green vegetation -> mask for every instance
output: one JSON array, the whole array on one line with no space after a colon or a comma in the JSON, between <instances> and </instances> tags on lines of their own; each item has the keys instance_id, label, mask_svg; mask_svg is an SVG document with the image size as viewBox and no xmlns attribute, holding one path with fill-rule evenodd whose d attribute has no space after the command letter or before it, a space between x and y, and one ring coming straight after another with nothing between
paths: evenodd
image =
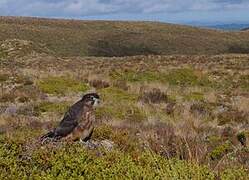
<instances>
[{"instance_id":1,"label":"green vegetation","mask_svg":"<svg viewBox=\"0 0 249 180\"><path fill-rule=\"evenodd\" d=\"M98 118L114 118L120 120L129 120L137 122L142 121L146 119L146 116L144 112L136 106L136 104L138 100L138 95L132 94L129 93L121 89L119 89L114 87L110 87L100 91L102 99L103 99L104 105L96 110L97 119Z\"/></svg>"},{"instance_id":2,"label":"green vegetation","mask_svg":"<svg viewBox=\"0 0 249 180\"><path fill-rule=\"evenodd\" d=\"M10 77L6 74L0 74L0 81L1 83L7 81L9 78Z\"/></svg>"},{"instance_id":3,"label":"green vegetation","mask_svg":"<svg viewBox=\"0 0 249 180\"><path fill-rule=\"evenodd\" d=\"M129 71L121 72L113 71L110 75L113 79L121 81L136 82L147 82L158 81L160 80L160 76L164 76L160 74L158 74L160 73L147 71L141 72Z\"/></svg>"},{"instance_id":4,"label":"green vegetation","mask_svg":"<svg viewBox=\"0 0 249 180\"><path fill-rule=\"evenodd\" d=\"M227 169L223 172L221 174L221 180L234 180L238 179L240 180L244 180L248 179L248 171L246 169L242 168L230 168L228 169Z\"/></svg>"},{"instance_id":5,"label":"green vegetation","mask_svg":"<svg viewBox=\"0 0 249 180\"><path fill-rule=\"evenodd\" d=\"M177 69L169 72L163 79L163 81L165 81L169 83L171 85L175 85L192 86L207 86L211 83L210 82L208 79L208 77L202 74L198 74L192 69Z\"/></svg>"},{"instance_id":6,"label":"green vegetation","mask_svg":"<svg viewBox=\"0 0 249 180\"><path fill-rule=\"evenodd\" d=\"M230 142L226 142L223 144L218 146L210 153L210 157L212 160L216 160L221 158L227 153L231 150L231 144Z\"/></svg>"},{"instance_id":7,"label":"green vegetation","mask_svg":"<svg viewBox=\"0 0 249 180\"><path fill-rule=\"evenodd\" d=\"M139 72L133 71L128 71L120 72L114 71L110 74L111 78L115 79L116 80L132 82L156 82L169 83L170 85L193 86L209 86L212 84L211 83L207 76L203 74L195 72L193 69L187 68L181 68L183 69L178 69L172 70L167 73L148 71Z\"/></svg>"},{"instance_id":8,"label":"green vegetation","mask_svg":"<svg viewBox=\"0 0 249 180\"><path fill-rule=\"evenodd\" d=\"M110 179L114 178L127 179L158 179L186 179L215 179L215 175L211 170L204 166L197 165L193 163L189 163L185 161L174 159L167 160L166 158L147 151L141 152L123 152L117 149L111 152L107 152L99 154L99 150L91 152L82 147L82 145L76 143L69 146L68 144L62 144L57 148L50 146L40 147L40 145L36 145L36 148L32 150L27 154L23 154L23 150L24 144L20 141L9 139L1 135L0 138L0 172L1 170L0 179L24 179L28 178L41 179L82 179ZM227 169L220 174L221 179L247 179L248 175L245 169L239 168L241 169ZM107 131L106 135L110 133L113 131Z\"/></svg>"},{"instance_id":9,"label":"green vegetation","mask_svg":"<svg viewBox=\"0 0 249 180\"><path fill-rule=\"evenodd\" d=\"M4 141L5 140L1 138L0 151L1 174L0 175L1 179L5 178L10 179L16 179L35 178L48 179L52 178L65 179L73 178L77 179L82 178L91 179L130 178L128 179L153 178L175 178L177 179L185 177L196 179L214 179L214 175L208 168L178 160L167 160L157 155L147 152L141 153L135 158L128 154L117 150L98 157L94 153L88 152L80 145L74 144L70 146L66 145L56 148L49 147L43 148L36 147L38 148L30 154L28 158L22 155L22 148L21 144L17 144Z\"/></svg>"},{"instance_id":10,"label":"green vegetation","mask_svg":"<svg viewBox=\"0 0 249 180\"><path fill-rule=\"evenodd\" d=\"M35 106L35 110L38 115L45 112L52 112L62 114L66 112L66 111L69 107L69 103L67 102L60 102L56 103L48 102L41 102L39 105Z\"/></svg>"},{"instance_id":11,"label":"green vegetation","mask_svg":"<svg viewBox=\"0 0 249 180\"><path fill-rule=\"evenodd\" d=\"M199 92L190 92L192 93L188 94L185 96L183 97L188 101L203 101L204 99L204 94Z\"/></svg>"},{"instance_id":12,"label":"green vegetation","mask_svg":"<svg viewBox=\"0 0 249 180\"><path fill-rule=\"evenodd\" d=\"M0 60L4 59L7 55L5 52L0 49Z\"/></svg>"},{"instance_id":13,"label":"green vegetation","mask_svg":"<svg viewBox=\"0 0 249 180\"><path fill-rule=\"evenodd\" d=\"M65 93L72 92L86 92L84 91L88 90L88 86L84 83L71 78L63 77L50 77L43 79L38 82L38 86L44 93L53 94L65 95Z\"/></svg>"},{"instance_id":14,"label":"green vegetation","mask_svg":"<svg viewBox=\"0 0 249 180\"><path fill-rule=\"evenodd\" d=\"M249 75L243 75L245 76L241 76L239 82L241 88L247 91L249 90Z\"/></svg>"},{"instance_id":15,"label":"green vegetation","mask_svg":"<svg viewBox=\"0 0 249 180\"><path fill-rule=\"evenodd\" d=\"M113 101L115 103L120 103L118 102L123 103L136 102L138 100L138 96L134 94L128 93L128 92L121 89L119 89L114 87L111 87L104 89L100 91L101 95L103 99L103 101Z\"/></svg>"}]
</instances>

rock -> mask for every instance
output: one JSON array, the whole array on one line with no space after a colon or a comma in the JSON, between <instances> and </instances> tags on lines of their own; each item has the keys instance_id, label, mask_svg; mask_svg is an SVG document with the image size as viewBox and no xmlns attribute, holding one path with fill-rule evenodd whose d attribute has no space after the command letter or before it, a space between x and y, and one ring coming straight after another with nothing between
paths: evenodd
<instances>
[{"instance_id":1,"label":"rock","mask_svg":"<svg viewBox=\"0 0 249 180\"><path fill-rule=\"evenodd\" d=\"M228 107L221 105L217 107L213 112L216 116L217 115L228 111L230 109Z\"/></svg>"},{"instance_id":2,"label":"rock","mask_svg":"<svg viewBox=\"0 0 249 180\"><path fill-rule=\"evenodd\" d=\"M8 107L7 107L4 113L7 115L16 115L17 114L17 110L18 110L17 106L13 105Z\"/></svg>"},{"instance_id":3,"label":"rock","mask_svg":"<svg viewBox=\"0 0 249 180\"><path fill-rule=\"evenodd\" d=\"M94 140L90 140L86 142L82 141L80 141L82 145L86 147L87 149L91 149L91 150L99 148L101 148L101 147L108 151L114 150L113 149L115 145L114 142L111 141L106 139L107 140L100 140L102 141Z\"/></svg>"},{"instance_id":4,"label":"rock","mask_svg":"<svg viewBox=\"0 0 249 180\"><path fill-rule=\"evenodd\" d=\"M96 149L100 146L98 142L93 140L90 140L86 142L82 141L80 141L81 144L88 149L92 149L90 150Z\"/></svg>"},{"instance_id":5,"label":"rock","mask_svg":"<svg viewBox=\"0 0 249 180\"><path fill-rule=\"evenodd\" d=\"M113 150L114 146L114 142L108 140L104 140L100 142L101 146L103 147L108 151L109 151Z\"/></svg>"}]
</instances>

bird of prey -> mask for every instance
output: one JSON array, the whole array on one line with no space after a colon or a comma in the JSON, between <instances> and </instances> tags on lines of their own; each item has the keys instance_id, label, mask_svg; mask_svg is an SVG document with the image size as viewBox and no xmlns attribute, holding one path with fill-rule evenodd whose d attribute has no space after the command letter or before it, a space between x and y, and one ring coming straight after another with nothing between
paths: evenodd
<instances>
[{"instance_id":1,"label":"bird of prey","mask_svg":"<svg viewBox=\"0 0 249 180\"><path fill-rule=\"evenodd\" d=\"M82 141L87 141L90 137L93 131L94 127L95 116L94 113L94 107L98 105L100 102L100 98L98 94L94 93L90 93L83 96L81 100L80 100L70 107L68 111L65 114L62 120L59 124L54 130L49 132L43 136L41 137L41 141L44 142L48 139L56 140L63 139L61 138L71 141L81 140Z\"/></svg>"}]
</instances>

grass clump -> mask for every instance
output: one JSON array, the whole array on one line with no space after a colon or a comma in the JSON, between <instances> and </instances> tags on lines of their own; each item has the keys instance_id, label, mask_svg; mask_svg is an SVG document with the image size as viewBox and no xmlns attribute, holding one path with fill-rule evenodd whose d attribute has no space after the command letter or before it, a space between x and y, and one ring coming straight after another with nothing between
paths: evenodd
<instances>
[{"instance_id":1,"label":"grass clump","mask_svg":"<svg viewBox=\"0 0 249 180\"><path fill-rule=\"evenodd\" d=\"M167 102L169 100L167 95L166 93L161 91L160 89L156 88L152 89L152 90L147 92L143 92L142 95L141 94L139 98L142 102L149 103L158 103Z\"/></svg>"},{"instance_id":2,"label":"grass clump","mask_svg":"<svg viewBox=\"0 0 249 180\"><path fill-rule=\"evenodd\" d=\"M63 95L67 93L68 92L84 92L89 89L88 85L82 82L80 82L74 79L66 77L49 77L44 79L43 79L38 82L38 86L44 93L53 94L57 95L55 94Z\"/></svg>"}]
</instances>

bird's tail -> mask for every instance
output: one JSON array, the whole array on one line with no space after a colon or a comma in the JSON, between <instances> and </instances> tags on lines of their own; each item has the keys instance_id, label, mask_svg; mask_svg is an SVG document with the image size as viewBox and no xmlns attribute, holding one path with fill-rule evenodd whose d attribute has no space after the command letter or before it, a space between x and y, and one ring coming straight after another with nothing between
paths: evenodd
<instances>
[{"instance_id":1,"label":"bird's tail","mask_svg":"<svg viewBox=\"0 0 249 180\"><path fill-rule=\"evenodd\" d=\"M41 137L40 140L42 143L44 142L49 138L54 138L55 134L54 131L51 131Z\"/></svg>"}]
</instances>

